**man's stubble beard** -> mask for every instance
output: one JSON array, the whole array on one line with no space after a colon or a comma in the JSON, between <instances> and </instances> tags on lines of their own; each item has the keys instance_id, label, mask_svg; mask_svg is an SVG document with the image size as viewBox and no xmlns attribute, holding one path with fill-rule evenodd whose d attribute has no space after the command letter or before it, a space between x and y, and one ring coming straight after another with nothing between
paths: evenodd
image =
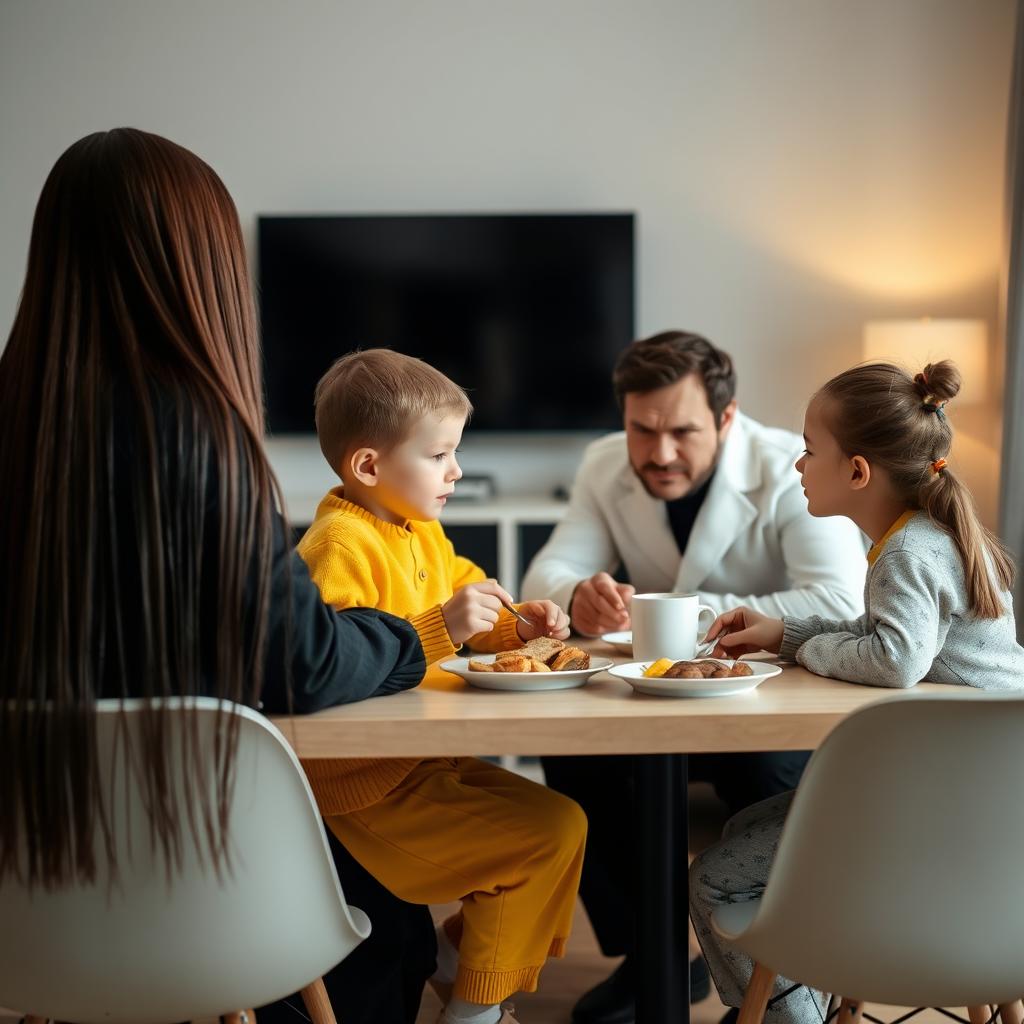
<instances>
[{"instance_id":1,"label":"man's stubble beard","mask_svg":"<svg viewBox=\"0 0 1024 1024\"><path fill-rule=\"evenodd\" d=\"M635 465L630 461L631 468L646 492L656 500L669 501L679 500L699 490L711 477L717 468L724 445L724 441L716 433L716 446L712 462L707 470L697 479L692 482L685 492L673 498L665 498L651 490L646 481L641 470L637 469Z\"/></svg>"}]
</instances>

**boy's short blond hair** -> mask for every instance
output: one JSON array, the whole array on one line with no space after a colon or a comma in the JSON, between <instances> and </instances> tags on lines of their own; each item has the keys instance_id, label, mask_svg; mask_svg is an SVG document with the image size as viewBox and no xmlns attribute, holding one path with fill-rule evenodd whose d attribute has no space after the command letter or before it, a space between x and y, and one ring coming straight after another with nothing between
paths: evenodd
<instances>
[{"instance_id":1,"label":"boy's short blond hair","mask_svg":"<svg viewBox=\"0 0 1024 1024\"><path fill-rule=\"evenodd\" d=\"M471 415L472 406L464 390L439 371L422 360L386 349L371 349L349 353L337 360L318 382L315 394L315 422L321 450L339 478L345 455L355 447L366 446L386 449L402 442L410 434L413 423L427 413Z\"/></svg>"}]
</instances>

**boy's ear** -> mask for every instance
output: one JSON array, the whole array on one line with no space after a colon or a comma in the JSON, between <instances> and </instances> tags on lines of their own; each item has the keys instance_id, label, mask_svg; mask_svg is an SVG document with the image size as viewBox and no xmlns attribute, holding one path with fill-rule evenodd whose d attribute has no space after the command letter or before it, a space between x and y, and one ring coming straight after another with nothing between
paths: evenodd
<instances>
[{"instance_id":1,"label":"boy's ear","mask_svg":"<svg viewBox=\"0 0 1024 1024\"><path fill-rule=\"evenodd\" d=\"M870 480L871 473L870 464L862 456L856 455L850 459L851 476L850 477L850 485L852 490L860 490L866 487Z\"/></svg>"},{"instance_id":2,"label":"boy's ear","mask_svg":"<svg viewBox=\"0 0 1024 1024\"><path fill-rule=\"evenodd\" d=\"M349 464L353 477L365 486L376 486L379 481L379 453L375 448L363 447L352 452L349 460Z\"/></svg>"}]
</instances>

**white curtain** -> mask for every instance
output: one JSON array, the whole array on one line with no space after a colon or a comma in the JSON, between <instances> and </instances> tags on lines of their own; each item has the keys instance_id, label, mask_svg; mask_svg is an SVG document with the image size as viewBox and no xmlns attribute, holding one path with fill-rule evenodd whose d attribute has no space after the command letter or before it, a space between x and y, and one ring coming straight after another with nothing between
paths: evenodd
<instances>
[{"instance_id":1,"label":"white curtain","mask_svg":"<svg viewBox=\"0 0 1024 1024\"><path fill-rule=\"evenodd\" d=\"M1005 307L1006 341L1005 396L1000 511L1000 533L1014 555L1018 568L1014 602L1019 640L1024 643L1024 19L1021 2L1018 0L1013 71L1011 83L1007 145L1007 193L1006 200L1007 236Z\"/></svg>"}]
</instances>

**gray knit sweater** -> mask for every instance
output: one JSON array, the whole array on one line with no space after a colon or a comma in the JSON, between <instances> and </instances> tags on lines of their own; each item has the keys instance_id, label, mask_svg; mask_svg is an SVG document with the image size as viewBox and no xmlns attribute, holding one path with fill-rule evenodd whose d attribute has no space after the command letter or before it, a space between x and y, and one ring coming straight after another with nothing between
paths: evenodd
<instances>
[{"instance_id":1,"label":"gray knit sweater","mask_svg":"<svg viewBox=\"0 0 1024 1024\"><path fill-rule=\"evenodd\" d=\"M1016 641L1011 595L1003 592L1004 613L999 619L979 619L969 615L962 562L950 534L932 522L926 513L920 511L886 541L865 580L865 614L856 620L834 621L821 618L785 618L781 658L795 660L816 674L878 686L904 688L926 681L965 685L992 691L1024 690L1024 649Z\"/></svg>"}]
</instances>

